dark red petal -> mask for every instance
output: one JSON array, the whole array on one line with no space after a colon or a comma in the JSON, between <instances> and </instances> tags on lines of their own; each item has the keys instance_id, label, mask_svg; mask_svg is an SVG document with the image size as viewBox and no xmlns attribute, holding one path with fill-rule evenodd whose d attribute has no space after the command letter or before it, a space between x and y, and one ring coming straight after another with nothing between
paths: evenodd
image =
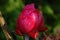
<instances>
[{"instance_id":1,"label":"dark red petal","mask_svg":"<svg viewBox=\"0 0 60 40\"><path fill-rule=\"evenodd\" d=\"M39 31L43 32L47 30L49 28L45 27L42 27Z\"/></svg>"},{"instance_id":2,"label":"dark red petal","mask_svg":"<svg viewBox=\"0 0 60 40\"><path fill-rule=\"evenodd\" d=\"M16 31L16 35L17 34L21 36L22 36L22 32L21 34L20 30L16 29L15 33Z\"/></svg>"},{"instance_id":3,"label":"dark red petal","mask_svg":"<svg viewBox=\"0 0 60 40\"><path fill-rule=\"evenodd\" d=\"M31 38L36 39L38 36L38 31L34 31L36 32L29 32L28 34Z\"/></svg>"}]
</instances>

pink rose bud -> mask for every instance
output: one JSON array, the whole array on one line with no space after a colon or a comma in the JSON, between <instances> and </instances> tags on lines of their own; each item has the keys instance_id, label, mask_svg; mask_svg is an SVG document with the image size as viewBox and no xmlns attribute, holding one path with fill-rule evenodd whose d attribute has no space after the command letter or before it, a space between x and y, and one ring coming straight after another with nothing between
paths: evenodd
<instances>
[{"instance_id":1,"label":"pink rose bud","mask_svg":"<svg viewBox=\"0 0 60 40\"><path fill-rule=\"evenodd\" d=\"M41 12L39 10L35 9L34 4L33 2L32 4L30 4L26 5L18 17L17 21L16 22L16 33L19 35L26 34L31 37L35 39L38 37L38 31L45 31L45 27L43 27L44 25L44 19Z\"/></svg>"}]
</instances>

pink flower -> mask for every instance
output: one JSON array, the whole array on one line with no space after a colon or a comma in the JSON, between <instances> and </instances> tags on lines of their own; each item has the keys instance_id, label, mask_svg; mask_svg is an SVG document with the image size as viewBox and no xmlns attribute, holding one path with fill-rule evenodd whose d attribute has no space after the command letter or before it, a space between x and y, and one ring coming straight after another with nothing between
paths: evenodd
<instances>
[{"instance_id":1,"label":"pink flower","mask_svg":"<svg viewBox=\"0 0 60 40\"><path fill-rule=\"evenodd\" d=\"M34 4L34 3L30 4L29 4L25 6L23 10L20 14L17 20L16 25L16 33L19 35L27 34L29 36L35 39L38 37L38 31L45 31L46 29L44 26L43 28L44 24L44 19L41 12L39 10L35 9Z\"/></svg>"}]
</instances>

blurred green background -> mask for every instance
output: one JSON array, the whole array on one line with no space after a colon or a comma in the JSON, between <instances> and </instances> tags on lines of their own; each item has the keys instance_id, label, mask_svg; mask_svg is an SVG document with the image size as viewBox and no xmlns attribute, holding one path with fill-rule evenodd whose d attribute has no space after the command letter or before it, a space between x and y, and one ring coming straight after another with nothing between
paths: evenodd
<instances>
[{"instance_id":1,"label":"blurred green background","mask_svg":"<svg viewBox=\"0 0 60 40\"><path fill-rule=\"evenodd\" d=\"M4 17L7 24L7 26L11 32L11 33L15 35L14 36L15 39L16 37L16 40L23 40L23 37L19 36L15 34L14 33L15 29L16 24L16 20L18 16L23 9L26 4L33 3L35 4L35 7L41 10L42 10L43 16L44 16L45 24L46 26L47 24L48 30L49 35L51 33L56 34L57 27L58 29L60 26L60 0L0 0L0 11L2 12L3 16ZM5 36L1 28L0 29L0 39L2 40L6 40Z\"/></svg>"}]
</instances>

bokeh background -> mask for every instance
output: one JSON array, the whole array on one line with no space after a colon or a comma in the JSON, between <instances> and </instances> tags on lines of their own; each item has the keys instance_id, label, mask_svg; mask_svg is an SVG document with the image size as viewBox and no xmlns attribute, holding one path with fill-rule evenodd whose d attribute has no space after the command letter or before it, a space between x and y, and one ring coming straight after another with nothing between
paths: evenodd
<instances>
[{"instance_id":1,"label":"bokeh background","mask_svg":"<svg viewBox=\"0 0 60 40\"><path fill-rule=\"evenodd\" d=\"M0 11L2 12L3 16L4 17L7 24L8 29L10 30L13 37L17 40L23 40L24 39L23 36L19 36L13 33L15 32L16 20L18 16L23 9L26 4L33 3L35 4L35 7L41 10L43 14L45 22L45 24L48 28L48 29L47 33L50 34L51 33L56 34L57 32L56 31L60 26L60 0L0 0ZM0 29L0 39L2 40L6 40L6 38L1 28Z\"/></svg>"}]
</instances>

